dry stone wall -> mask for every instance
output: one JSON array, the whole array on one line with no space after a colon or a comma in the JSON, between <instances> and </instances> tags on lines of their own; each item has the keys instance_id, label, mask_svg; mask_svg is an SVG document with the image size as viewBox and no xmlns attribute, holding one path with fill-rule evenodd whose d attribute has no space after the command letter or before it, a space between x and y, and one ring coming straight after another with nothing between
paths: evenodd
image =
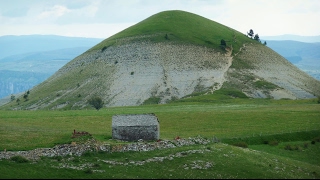
<instances>
[{"instance_id":1,"label":"dry stone wall","mask_svg":"<svg viewBox=\"0 0 320 180\"><path fill-rule=\"evenodd\" d=\"M216 141L212 140L206 139L199 136L192 138L190 137L185 139L181 138L182 139L168 140L163 140L155 142L148 142L140 141L128 144L111 145L91 139L84 143L80 144L65 144L57 145L51 148L38 148L33 150L27 151L0 151L0 159L9 159L15 156L21 156L26 158L30 160L37 160L43 157L70 156L80 156L86 152L97 152L99 151L111 153L116 152L141 151L150 151L158 149L163 149L172 148L191 145L200 144L206 144L211 143Z\"/></svg>"}]
</instances>

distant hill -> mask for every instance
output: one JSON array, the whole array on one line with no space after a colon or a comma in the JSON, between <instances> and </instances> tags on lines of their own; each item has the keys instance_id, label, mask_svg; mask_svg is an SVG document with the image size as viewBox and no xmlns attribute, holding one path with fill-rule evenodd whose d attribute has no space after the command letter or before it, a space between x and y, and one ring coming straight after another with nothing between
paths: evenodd
<instances>
[{"instance_id":1,"label":"distant hill","mask_svg":"<svg viewBox=\"0 0 320 180\"><path fill-rule=\"evenodd\" d=\"M13 55L0 59L0 70L7 70L16 71L36 72L52 74L58 70L58 69L77 56L81 54L91 47L72 47L74 48L69 48L53 50L49 51L31 52L27 53Z\"/></svg>"},{"instance_id":2,"label":"distant hill","mask_svg":"<svg viewBox=\"0 0 320 180\"><path fill-rule=\"evenodd\" d=\"M25 91L42 82L54 73L65 64L91 47L99 43L103 39L93 38L85 38L43 35L32 35L26 36L1 36L0 39L0 63L0 98Z\"/></svg>"},{"instance_id":3,"label":"distant hill","mask_svg":"<svg viewBox=\"0 0 320 180\"><path fill-rule=\"evenodd\" d=\"M71 37L51 35L24 35L18 36L9 35L5 36L0 36L0 59L8 56L26 53L31 52L35 52L48 51L60 49L79 47L91 47L99 42L104 39L96 38Z\"/></svg>"},{"instance_id":4,"label":"distant hill","mask_svg":"<svg viewBox=\"0 0 320 180\"><path fill-rule=\"evenodd\" d=\"M295 35L285 34L287 35L270 36L260 36L260 39L265 40L271 40L284 41L289 40L303 42L311 43L316 42L320 42L320 35L318 36L303 36Z\"/></svg>"},{"instance_id":5,"label":"distant hill","mask_svg":"<svg viewBox=\"0 0 320 180\"><path fill-rule=\"evenodd\" d=\"M46 80L31 89L27 99L19 96L20 102L13 101L1 107L3 109L77 109L92 108L87 101L94 97L100 97L106 107L121 106L134 106L153 103L162 104L179 99L219 92L233 98L248 98L297 99L314 98L320 95L320 82L302 71L269 47L257 41L245 36L241 32L201 16L189 12L174 10L176 11L164 11L156 14L102 41L66 64Z\"/></svg>"},{"instance_id":6,"label":"distant hill","mask_svg":"<svg viewBox=\"0 0 320 180\"><path fill-rule=\"evenodd\" d=\"M320 42L314 43L309 43L287 40L282 40L284 41L276 40L268 40L267 42L267 46L271 48L278 53L305 72L317 79L320 80Z\"/></svg>"}]
</instances>

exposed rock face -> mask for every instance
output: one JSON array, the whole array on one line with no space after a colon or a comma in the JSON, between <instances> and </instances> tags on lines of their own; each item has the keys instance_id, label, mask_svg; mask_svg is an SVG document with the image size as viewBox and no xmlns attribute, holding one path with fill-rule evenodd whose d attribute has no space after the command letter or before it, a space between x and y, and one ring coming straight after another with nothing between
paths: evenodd
<instances>
[{"instance_id":1,"label":"exposed rock face","mask_svg":"<svg viewBox=\"0 0 320 180\"><path fill-rule=\"evenodd\" d=\"M99 73L105 73L109 76L88 77L87 81L79 84L83 85L100 81L90 93L99 92L107 102L107 106L130 106L139 105L151 97L160 97L160 103L165 103L173 98L180 98L196 91L201 91L209 89L219 89L225 80L224 74L228 69L231 64L230 58L211 49L190 45L177 45L165 43L138 42L116 46L112 46L102 51L98 51L86 53L76 58L61 69L52 77L48 79L49 82L62 77L63 74L78 68L95 65L95 70ZM65 90L62 94L67 93Z\"/></svg>"},{"instance_id":2,"label":"exposed rock face","mask_svg":"<svg viewBox=\"0 0 320 180\"><path fill-rule=\"evenodd\" d=\"M196 92L207 92L211 93L221 88L224 83L228 82L232 84L250 97L257 98L272 98L276 99L287 98L291 99L312 98L320 95L320 82L300 70L278 54L266 46L254 44L244 44L237 54L232 54L232 50L224 54L209 48L193 45L184 45L167 42L155 43L148 41L135 41L115 44L100 50L89 51L79 56L63 67L46 81L35 88L35 93L38 88L49 89L59 87L55 92L51 92L48 96L31 105L26 109L39 109L51 106L51 109L58 109L69 105L69 99L81 94L81 98L71 103L72 107L81 109L87 105L86 100L93 95L99 95L104 101L106 106L133 106L140 105L150 98L158 98L160 103L165 103L169 100L183 97ZM256 81L268 82L277 88L267 88L255 85ZM249 67L232 66L234 62L238 64L240 60ZM60 87L62 81L68 79L68 86ZM50 87L50 82L55 84ZM63 104L57 102L64 102Z\"/></svg>"},{"instance_id":3,"label":"exposed rock face","mask_svg":"<svg viewBox=\"0 0 320 180\"><path fill-rule=\"evenodd\" d=\"M266 94L269 94L271 98L278 99L284 98L295 99L314 98L319 95L320 86L320 82L299 69L280 55L276 53L268 47L260 46L246 45L244 49L237 56L237 58L244 59L249 64L254 67L246 70L245 74L254 74L258 79L262 79L269 82L279 86L281 88L273 89L266 93L261 92L261 90L252 88L246 89L245 87L244 91L248 96L256 98L262 97L263 98L267 97Z\"/></svg>"},{"instance_id":4,"label":"exposed rock face","mask_svg":"<svg viewBox=\"0 0 320 180\"><path fill-rule=\"evenodd\" d=\"M174 97L180 98L194 92L199 88L209 88L215 83L221 85L224 80L224 74L230 65L225 56L203 48L192 46L181 46L166 44L154 44L143 43L141 44L131 44L119 47L115 50L111 49L107 53L106 57L119 62L113 77L114 80L109 91L109 96L113 98L109 105L114 106L138 105L147 99L152 96L157 96L161 97L161 104ZM116 58L117 54L125 55L120 58Z\"/></svg>"}]
</instances>

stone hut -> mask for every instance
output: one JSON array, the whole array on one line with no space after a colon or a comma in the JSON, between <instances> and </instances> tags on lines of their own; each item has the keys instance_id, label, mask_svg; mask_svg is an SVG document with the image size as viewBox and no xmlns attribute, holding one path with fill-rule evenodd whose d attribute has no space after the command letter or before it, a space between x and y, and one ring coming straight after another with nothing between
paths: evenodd
<instances>
[{"instance_id":1,"label":"stone hut","mask_svg":"<svg viewBox=\"0 0 320 180\"><path fill-rule=\"evenodd\" d=\"M135 141L140 139L147 140L158 140L160 136L160 128L158 118L154 115L156 114L150 113L152 114L140 114L118 115L114 115L112 118L112 138L115 139L123 140L128 141Z\"/></svg>"}]
</instances>

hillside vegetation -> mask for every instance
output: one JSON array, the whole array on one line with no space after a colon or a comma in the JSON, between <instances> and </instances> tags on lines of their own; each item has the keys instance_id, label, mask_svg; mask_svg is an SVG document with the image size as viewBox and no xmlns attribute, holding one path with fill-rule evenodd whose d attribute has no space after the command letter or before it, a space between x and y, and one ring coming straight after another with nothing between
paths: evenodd
<instances>
[{"instance_id":1,"label":"hillside vegetation","mask_svg":"<svg viewBox=\"0 0 320 180\"><path fill-rule=\"evenodd\" d=\"M232 46L234 50L233 53L237 53L244 42L258 43L250 39L244 34L237 31L229 27L223 25L219 23L198 15L183 11L175 10L173 11L166 11L158 13L108 38L92 48L88 51L98 50L114 45L118 45L134 41L142 41L146 39L155 42L172 42L199 45L209 47L217 50L221 50L220 45L222 39L227 40L227 45Z\"/></svg>"},{"instance_id":2,"label":"hillside vegetation","mask_svg":"<svg viewBox=\"0 0 320 180\"><path fill-rule=\"evenodd\" d=\"M127 106L134 106L151 103L164 104L175 100L182 99L193 94L212 94L221 89L240 94L247 98L298 99L315 98L320 95L320 82L303 72L271 49L235 30L213 21L194 14L182 11L165 11L154 15L126 29L103 41L68 63L45 81L32 89L26 98L19 96L19 102L13 101L0 108L5 109L83 109L92 108L88 103L89 99L96 96L101 98L106 107ZM226 42L226 47L220 45L223 38Z\"/></svg>"}]
</instances>

